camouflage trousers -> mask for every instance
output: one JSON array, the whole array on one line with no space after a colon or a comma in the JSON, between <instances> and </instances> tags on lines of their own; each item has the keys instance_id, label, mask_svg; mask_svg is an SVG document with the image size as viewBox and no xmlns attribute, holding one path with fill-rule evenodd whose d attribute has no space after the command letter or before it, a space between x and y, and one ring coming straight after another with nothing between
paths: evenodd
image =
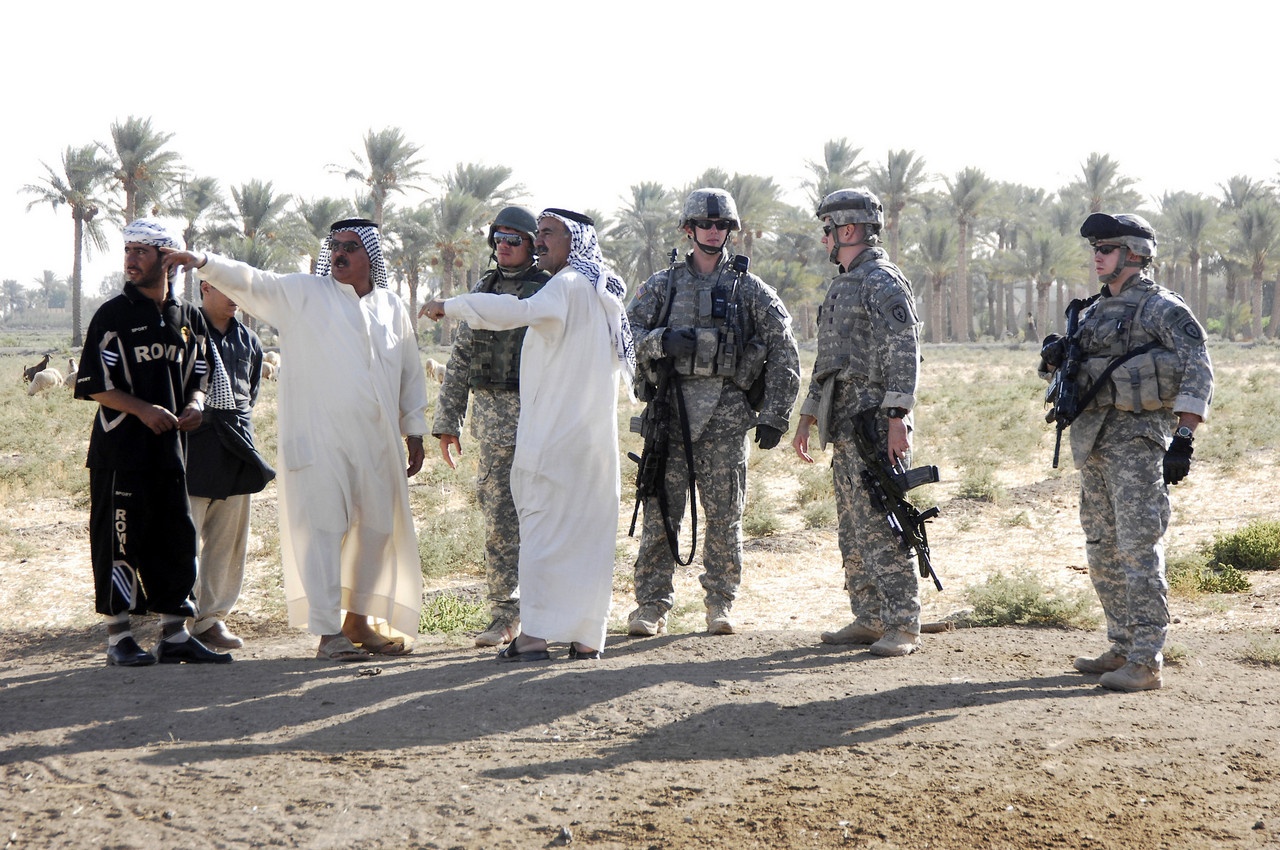
<instances>
[{"instance_id":1,"label":"camouflage trousers","mask_svg":"<svg viewBox=\"0 0 1280 850\"><path fill-rule=\"evenodd\" d=\"M833 445L833 482L838 515L838 537L852 613L858 621L875 628L895 628L915 635L920 631L921 604L914 555L901 550L887 523L884 515L874 509L862 484L862 473L866 468L852 440L837 440ZM883 437L877 444L877 451L882 449Z\"/></svg>"},{"instance_id":2,"label":"camouflage trousers","mask_svg":"<svg viewBox=\"0 0 1280 850\"><path fill-rule=\"evenodd\" d=\"M731 606L740 584L742 564L742 515L745 501L747 458L747 444L744 434L694 440L692 452L700 505L699 528L703 537L702 548L703 572L699 579L705 591L704 603L708 606L720 604ZM635 598L639 605L652 604L669 611L674 603L673 577L675 561L670 550L657 497L645 501L642 539L634 570ZM688 493L687 462L683 445L673 441L670 446L665 479L669 514L677 528L682 528ZM689 542L682 536L682 559L688 551Z\"/></svg>"},{"instance_id":3,"label":"camouflage trousers","mask_svg":"<svg viewBox=\"0 0 1280 850\"><path fill-rule=\"evenodd\" d=\"M1090 576L1105 613L1108 636L1114 650L1133 662L1160 668L1169 622L1163 540L1171 517L1167 485L1163 483L1163 446L1143 436L1128 441L1096 444L1081 471L1080 517L1085 537Z\"/></svg>"},{"instance_id":4,"label":"camouflage trousers","mask_svg":"<svg viewBox=\"0 0 1280 850\"><path fill-rule=\"evenodd\" d=\"M483 513L486 531L485 546L487 590L491 616L509 621L519 616L518 566L519 548L519 522L511 491L511 472L515 450L515 446L503 446L481 443L478 462L477 499Z\"/></svg>"}]
</instances>

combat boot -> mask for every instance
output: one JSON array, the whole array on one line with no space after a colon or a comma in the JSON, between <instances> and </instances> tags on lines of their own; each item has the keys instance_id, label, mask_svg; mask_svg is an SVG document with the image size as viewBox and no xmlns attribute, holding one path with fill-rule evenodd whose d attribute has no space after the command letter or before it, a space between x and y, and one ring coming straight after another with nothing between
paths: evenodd
<instances>
[{"instance_id":1,"label":"combat boot","mask_svg":"<svg viewBox=\"0 0 1280 850\"><path fill-rule=\"evenodd\" d=\"M736 626L730 617L731 603L713 603L707 606L706 620L708 633L712 635L724 635L735 634Z\"/></svg>"},{"instance_id":2,"label":"combat boot","mask_svg":"<svg viewBox=\"0 0 1280 850\"><path fill-rule=\"evenodd\" d=\"M869 651L873 654L886 657L897 657L909 655L919 648L919 636L902 630L894 628L887 630L883 636L869 647Z\"/></svg>"},{"instance_id":3,"label":"combat boot","mask_svg":"<svg viewBox=\"0 0 1280 850\"><path fill-rule=\"evenodd\" d=\"M1160 669L1133 662L1127 662L1117 670L1103 674L1099 681L1099 685L1107 689L1130 692L1158 689L1162 688L1162 678Z\"/></svg>"},{"instance_id":4,"label":"combat boot","mask_svg":"<svg viewBox=\"0 0 1280 850\"><path fill-rule=\"evenodd\" d=\"M511 619L496 616L485 629L475 637L474 643L476 647L488 647L497 646L509 643L520 634L520 621L518 616Z\"/></svg>"},{"instance_id":5,"label":"combat boot","mask_svg":"<svg viewBox=\"0 0 1280 850\"><path fill-rule=\"evenodd\" d=\"M667 615L659 606L652 604L645 604L632 611L628 616L628 633L633 636L654 636L666 631Z\"/></svg>"},{"instance_id":6,"label":"combat boot","mask_svg":"<svg viewBox=\"0 0 1280 850\"><path fill-rule=\"evenodd\" d=\"M820 638L823 643L835 645L871 645L880 640L884 635L884 628L875 628L857 620L836 631L821 632Z\"/></svg>"},{"instance_id":7,"label":"combat boot","mask_svg":"<svg viewBox=\"0 0 1280 850\"><path fill-rule=\"evenodd\" d=\"M1124 655L1113 650L1109 650L1096 658L1084 657L1078 657L1074 659L1073 666L1078 672L1089 674L1102 674L1118 670L1126 664L1127 659Z\"/></svg>"}]
</instances>

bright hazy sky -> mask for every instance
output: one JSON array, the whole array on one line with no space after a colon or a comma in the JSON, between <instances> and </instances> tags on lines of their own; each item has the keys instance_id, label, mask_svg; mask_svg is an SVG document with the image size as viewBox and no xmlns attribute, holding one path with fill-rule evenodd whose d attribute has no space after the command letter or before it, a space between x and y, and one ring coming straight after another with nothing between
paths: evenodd
<instances>
[{"instance_id":1,"label":"bright hazy sky","mask_svg":"<svg viewBox=\"0 0 1280 850\"><path fill-rule=\"evenodd\" d=\"M511 166L529 205L616 210L632 184L648 179L678 188L709 167L771 176L800 204L807 160L821 160L824 141L844 136L875 163L891 149L913 149L939 177L975 165L994 179L1054 190L1077 178L1090 151L1110 154L1148 199L1178 189L1214 194L1235 173L1268 180L1280 173L1280 125L1272 96L1280 7L1254 2L1082 3L906 0L869 4L792 0L697 4L656 0L627 3L400 2L354 3L223 0L216 3L111 4L56 0L10 8L0 68L6 81L4 157L0 157L0 230L10 238L0 257L0 276L31 285L45 267L69 278L73 225L65 207L28 210L22 186L39 180L67 146L108 140L112 121L149 116L195 174L219 178L223 189L256 177L298 197L351 196L358 186L328 172L328 164L351 165L366 130L396 126L421 147L429 173L442 174L461 161ZM110 246L85 268L86 292L121 265L120 231L109 225Z\"/></svg>"}]
</instances>

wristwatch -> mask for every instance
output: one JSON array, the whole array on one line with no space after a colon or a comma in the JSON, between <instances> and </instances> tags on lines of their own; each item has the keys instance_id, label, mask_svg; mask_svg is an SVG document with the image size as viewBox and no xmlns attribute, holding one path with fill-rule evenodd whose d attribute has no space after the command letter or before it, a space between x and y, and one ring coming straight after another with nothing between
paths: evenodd
<instances>
[{"instance_id":1,"label":"wristwatch","mask_svg":"<svg viewBox=\"0 0 1280 850\"><path fill-rule=\"evenodd\" d=\"M891 407L886 410L887 419L901 419L905 417L908 412L905 408L897 407Z\"/></svg>"},{"instance_id":2,"label":"wristwatch","mask_svg":"<svg viewBox=\"0 0 1280 850\"><path fill-rule=\"evenodd\" d=\"M1184 438L1188 440L1193 440L1193 433L1192 429L1185 425L1177 428L1174 433L1174 438Z\"/></svg>"}]
</instances>

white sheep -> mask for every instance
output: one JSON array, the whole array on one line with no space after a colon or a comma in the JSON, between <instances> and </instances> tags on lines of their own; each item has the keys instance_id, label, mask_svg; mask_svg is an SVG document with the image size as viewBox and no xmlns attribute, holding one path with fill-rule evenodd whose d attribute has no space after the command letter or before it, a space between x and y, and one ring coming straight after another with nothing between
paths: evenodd
<instances>
[{"instance_id":1,"label":"white sheep","mask_svg":"<svg viewBox=\"0 0 1280 850\"><path fill-rule=\"evenodd\" d=\"M446 365L428 357L426 364L426 369L428 374L438 383L442 384L446 376Z\"/></svg>"},{"instance_id":2,"label":"white sheep","mask_svg":"<svg viewBox=\"0 0 1280 850\"><path fill-rule=\"evenodd\" d=\"M264 358L262 365L262 378L270 380L278 380L279 367L275 361Z\"/></svg>"},{"instance_id":3,"label":"white sheep","mask_svg":"<svg viewBox=\"0 0 1280 850\"><path fill-rule=\"evenodd\" d=\"M64 379L62 373L58 370L54 368L47 368L34 375L28 388L27 395L33 396L50 388L51 387L64 385Z\"/></svg>"},{"instance_id":4,"label":"white sheep","mask_svg":"<svg viewBox=\"0 0 1280 850\"><path fill-rule=\"evenodd\" d=\"M268 351L264 353L263 358L264 362L269 362L278 368L281 364L280 352L276 351Z\"/></svg>"},{"instance_id":5,"label":"white sheep","mask_svg":"<svg viewBox=\"0 0 1280 850\"><path fill-rule=\"evenodd\" d=\"M74 358L68 358L68 371L65 377L65 385L73 388L78 378L78 367Z\"/></svg>"}]
</instances>

